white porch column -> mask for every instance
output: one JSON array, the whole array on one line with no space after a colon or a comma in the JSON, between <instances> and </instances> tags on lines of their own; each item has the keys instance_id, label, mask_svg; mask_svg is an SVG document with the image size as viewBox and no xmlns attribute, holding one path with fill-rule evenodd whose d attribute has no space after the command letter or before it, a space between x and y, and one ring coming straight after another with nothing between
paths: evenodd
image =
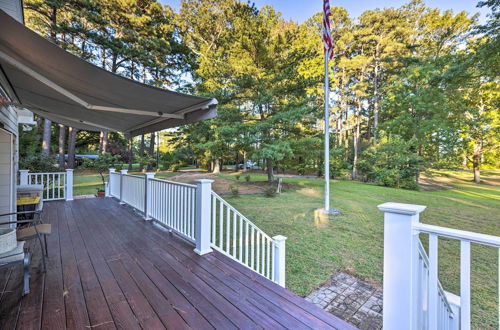
<instances>
[{"instance_id":1,"label":"white porch column","mask_svg":"<svg viewBox=\"0 0 500 330\"><path fill-rule=\"evenodd\" d=\"M145 188L144 193L145 191L144 198L144 220L151 220L151 218L149 215L149 213L151 209L151 185L149 181L149 180L154 178L155 174L154 172L146 172L145 175Z\"/></svg>"},{"instance_id":2,"label":"white porch column","mask_svg":"<svg viewBox=\"0 0 500 330\"><path fill-rule=\"evenodd\" d=\"M66 184L65 191L66 201L72 201L73 199L73 169L66 169Z\"/></svg>"},{"instance_id":3,"label":"white porch column","mask_svg":"<svg viewBox=\"0 0 500 330\"><path fill-rule=\"evenodd\" d=\"M111 192L112 187L114 183L112 173L115 173L115 168L110 168L109 171L108 180L105 189L105 196L108 197L112 197Z\"/></svg>"},{"instance_id":4,"label":"white porch column","mask_svg":"<svg viewBox=\"0 0 500 330\"><path fill-rule=\"evenodd\" d=\"M128 173L128 170L122 170L124 169L120 170L120 190L119 203L123 205L124 204L126 204L123 201L123 175L124 175Z\"/></svg>"},{"instance_id":5,"label":"white porch column","mask_svg":"<svg viewBox=\"0 0 500 330\"><path fill-rule=\"evenodd\" d=\"M416 275L415 271L418 254L417 246L418 240L418 234L413 230L413 226L419 222L419 213L425 210L426 206L396 203L385 203L378 206L381 211L385 212L384 217L384 256L383 291L384 295L383 300L383 329L388 330L415 329L416 298Z\"/></svg>"},{"instance_id":6,"label":"white porch column","mask_svg":"<svg viewBox=\"0 0 500 330\"><path fill-rule=\"evenodd\" d=\"M213 180L201 179L195 181L197 182L196 199L196 224L195 229L196 243L196 247L194 250L197 254L201 255L212 252L210 240L211 226L210 219L211 221L211 193L212 189L211 187Z\"/></svg>"},{"instance_id":7,"label":"white porch column","mask_svg":"<svg viewBox=\"0 0 500 330\"><path fill-rule=\"evenodd\" d=\"M277 235L272 238L274 243L274 262L273 267L274 281L280 285L280 286L285 287L286 260L285 255L285 244L287 237L281 235Z\"/></svg>"},{"instance_id":8,"label":"white porch column","mask_svg":"<svg viewBox=\"0 0 500 330\"><path fill-rule=\"evenodd\" d=\"M19 170L20 176L20 185L28 185L28 174L29 170Z\"/></svg>"}]
</instances>

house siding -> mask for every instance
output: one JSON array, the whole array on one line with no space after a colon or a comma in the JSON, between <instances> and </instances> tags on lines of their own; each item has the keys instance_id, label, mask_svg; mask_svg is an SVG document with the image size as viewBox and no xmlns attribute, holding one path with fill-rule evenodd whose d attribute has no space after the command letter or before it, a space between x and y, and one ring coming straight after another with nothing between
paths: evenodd
<instances>
[{"instance_id":1,"label":"house siding","mask_svg":"<svg viewBox=\"0 0 500 330\"><path fill-rule=\"evenodd\" d=\"M16 203L16 191L18 163L18 127L17 112L14 106L4 104L0 104L0 214L14 212ZM9 101L12 99L7 94L0 81L0 98ZM0 221L5 221L7 220L4 216Z\"/></svg>"}]
</instances>

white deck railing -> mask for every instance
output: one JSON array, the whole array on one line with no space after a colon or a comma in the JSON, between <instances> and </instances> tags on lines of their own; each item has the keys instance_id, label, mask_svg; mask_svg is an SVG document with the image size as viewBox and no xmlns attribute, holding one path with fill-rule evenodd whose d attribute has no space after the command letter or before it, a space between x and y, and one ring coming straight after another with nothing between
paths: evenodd
<instances>
[{"instance_id":1,"label":"white deck railing","mask_svg":"<svg viewBox=\"0 0 500 330\"><path fill-rule=\"evenodd\" d=\"M151 203L149 216L179 233L191 241L195 242L195 233L196 185L184 184L171 181L155 179L150 179Z\"/></svg>"},{"instance_id":2,"label":"white deck railing","mask_svg":"<svg viewBox=\"0 0 500 330\"><path fill-rule=\"evenodd\" d=\"M195 252L201 255L211 252L213 248L228 256L280 285L285 286L285 237L281 236L271 237L267 235L211 189L212 180L198 180L196 185L187 184L154 178L154 173L148 173L144 176L134 175L129 175L127 170L122 170L118 173L111 169L106 191L107 196L118 198L121 203L129 205L142 212L145 219L153 220L174 231L190 241L196 244Z\"/></svg>"},{"instance_id":3,"label":"white deck railing","mask_svg":"<svg viewBox=\"0 0 500 330\"><path fill-rule=\"evenodd\" d=\"M142 212L146 211L144 210L145 193L145 180L144 176L140 176L134 175L124 174L122 178L122 183L124 188L122 192L122 197L121 201L129 205Z\"/></svg>"},{"instance_id":4,"label":"white deck railing","mask_svg":"<svg viewBox=\"0 0 500 330\"><path fill-rule=\"evenodd\" d=\"M272 238L265 233L227 202L214 192L211 195L212 208L211 223L211 243L212 247L273 281L279 283L284 280L284 274L280 274L276 272L277 268L272 266L280 256L276 254L283 253L280 249L281 241L282 237L278 237Z\"/></svg>"},{"instance_id":5,"label":"white deck railing","mask_svg":"<svg viewBox=\"0 0 500 330\"><path fill-rule=\"evenodd\" d=\"M73 169L68 169L64 172L31 173L27 170L19 170L20 175L19 178L19 182L21 186L28 185L42 185L44 189L42 196L43 201L64 200L73 200Z\"/></svg>"},{"instance_id":6,"label":"white deck railing","mask_svg":"<svg viewBox=\"0 0 500 330\"><path fill-rule=\"evenodd\" d=\"M495 247L500 250L500 237L482 234L419 223L419 214L424 210L426 206L394 203L379 204L379 209L385 212L384 221L384 304L383 309L384 317L383 324L384 329L471 329L471 312L470 249L471 243ZM460 241L460 297L447 292L442 289L438 276L438 254L439 236ZM420 243L419 234L429 234L429 257ZM498 266L500 274L500 259Z\"/></svg>"}]
</instances>

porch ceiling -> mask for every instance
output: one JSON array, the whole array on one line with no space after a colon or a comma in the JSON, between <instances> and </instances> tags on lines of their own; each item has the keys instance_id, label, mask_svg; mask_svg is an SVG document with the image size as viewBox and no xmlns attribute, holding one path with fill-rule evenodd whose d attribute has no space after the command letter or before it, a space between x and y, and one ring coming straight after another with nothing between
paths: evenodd
<instances>
[{"instance_id":1,"label":"porch ceiling","mask_svg":"<svg viewBox=\"0 0 500 330\"><path fill-rule=\"evenodd\" d=\"M0 10L0 69L7 78L13 93L13 102L53 121L81 129L97 131L120 131L133 136L172 127L175 127L215 117L217 100L179 93L139 83L112 73L91 64L67 52L24 26Z\"/></svg>"}]
</instances>

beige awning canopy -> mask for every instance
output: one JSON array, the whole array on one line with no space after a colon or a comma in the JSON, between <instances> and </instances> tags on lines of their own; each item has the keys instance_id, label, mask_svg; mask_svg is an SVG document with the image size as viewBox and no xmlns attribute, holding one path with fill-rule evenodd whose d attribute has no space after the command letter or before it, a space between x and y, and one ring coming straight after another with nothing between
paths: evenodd
<instances>
[{"instance_id":1,"label":"beige awning canopy","mask_svg":"<svg viewBox=\"0 0 500 330\"><path fill-rule=\"evenodd\" d=\"M13 102L55 122L82 129L96 131L119 131L131 136L183 125L216 117L217 100L179 93L139 83L112 73L91 64L67 52L19 23L0 9L0 68L7 79L13 98Z\"/></svg>"}]
</instances>

